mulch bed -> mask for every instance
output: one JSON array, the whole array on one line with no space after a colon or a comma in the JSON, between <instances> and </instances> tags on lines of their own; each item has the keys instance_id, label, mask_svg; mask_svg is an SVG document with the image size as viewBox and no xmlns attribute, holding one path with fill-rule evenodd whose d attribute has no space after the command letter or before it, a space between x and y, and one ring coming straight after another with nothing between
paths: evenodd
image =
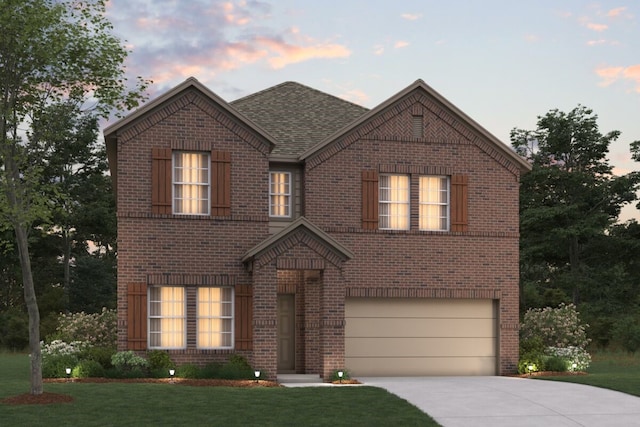
<instances>
[{"instance_id":1,"label":"mulch bed","mask_svg":"<svg viewBox=\"0 0 640 427\"><path fill-rule=\"evenodd\" d=\"M582 371L570 372L543 371L539 372L533 372L530 374L522 374L514 375L515 377L526 378L530 377L563 376L583 376L588 374Z\"/></svg>"}]
</instances>

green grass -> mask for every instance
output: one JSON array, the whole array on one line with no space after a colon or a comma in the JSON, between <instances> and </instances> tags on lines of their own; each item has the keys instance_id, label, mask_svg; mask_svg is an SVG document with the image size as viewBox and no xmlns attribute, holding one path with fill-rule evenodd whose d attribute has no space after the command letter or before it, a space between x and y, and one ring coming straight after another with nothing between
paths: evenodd
<instances>
[{"instance_id":1,"label":"green grass","mask_svg":"<svg viewBox=\"0 0 640 427\"><path fill-rule=\"evenodd\" d=\"M631 355L627 353L617 352L600 352L592 355L592 363L588 370L588 375L576 376L536 377L545 380L562 381L590 385L619 391L640 397L640 355Z\"/></svg>"},{"instance_id":2,"label":"green grass","mask_svg":"<svg viewBox=\"0 0 640 427\"><path fill-rule=\"evenodd\" d=\"M45 392L69 394L75 399L72 403L45 405L27 405L15 406L0 404L2 424L7 426L70 425L94 426L113 425L123 426L160 425L289 426L389 426L439 426L434 420L404 400L379 388L360 386L297 388L257 388L193 387L174 384L72 383L44 383ZM28 367L28 355L0 353L0 399L29 392Z\"/></svg>"}]
</instances>

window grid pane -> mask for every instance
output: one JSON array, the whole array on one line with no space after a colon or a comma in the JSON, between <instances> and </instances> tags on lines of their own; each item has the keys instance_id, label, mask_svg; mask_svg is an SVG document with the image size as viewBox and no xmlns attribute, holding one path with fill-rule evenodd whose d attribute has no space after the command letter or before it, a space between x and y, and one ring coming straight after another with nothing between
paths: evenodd
<instances>
[{"instance_id":1,"label":"window grid pane","mask_svg":"<svg viewBox=\"0 0 640 427\"><path fill-rule=\"evenodd\" d=\"M291 173L287 172L270 172L270 179L269 193L270 199L270 216L275 217L291 217Z\"/></svg>"},{"instance_id":2,"label":"window grid pane","mask_svg":"<svg viewBox=\"0 0 640 427\"><path fill-rule=\"evenodd\" d=\"M210 159L208 154L202 153L174 152L173 175L173 185L174 213L179 214L190 214L205 215L209 214L209 194L210 188L209 171Z\"/></svg>"},{"instance_id":3,"label":"window grid pane","mask_svg":"<svg viewBox=\"0 0 640 427\"><path fill-rule=\"evenodd\" d=\"M185 348L185 292L183 287L149 287L149 348Z\"/></svg>"},{"instance_id":4,"label":"window grid pane","mask_svg":"<svg viewBox=\"0 0 640 427\"><path fill-rule=\"evenodd\" d=\"M449 228L449 178L441 176L420 176L420 195L419 199L420 207L420 230L447 231Z\"/></svg>"},{"instance_id":5,"label":"window grid pane","mask_svg":"<svg viewBox=\"0 0 640 427\"><path fill-rule=\"evenodd\" d=\"M379 225L381 229L392 229L405 230L409 229L409 177L405 175L381 175L379 178Z\"/></svg>"},{"instance_id":6,"label":"window grid pane","mask_svg":"<svg viewBox=\"0 0 640 427\"><path fill-rule=\"evenodd\" d=\"M232 288L198 288L197 297L197 348L232 348L233 338L233 292Z\"/></svg>"}]
</instances>

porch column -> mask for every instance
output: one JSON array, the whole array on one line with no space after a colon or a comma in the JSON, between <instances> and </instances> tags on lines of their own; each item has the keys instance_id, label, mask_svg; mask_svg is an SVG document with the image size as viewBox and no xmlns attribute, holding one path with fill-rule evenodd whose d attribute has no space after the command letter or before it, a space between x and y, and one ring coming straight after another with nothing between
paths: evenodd
<instances>
[{"instance_id":1,"label":"porch column","mask_svg":"<svg viewBox=\"0 0 640 427\"><path fill-rule=\"evenodd\" d=\"M344 281L341 272L332 265L324 271L322 283L321 344L322 342L321 360L323 380L329 381L334 371L345 368L345 353L344 340L345 322L344 318L345 312L345 298Z\"/></svg>"},{"instance_id":2,"label":"porch column","mask_svg":"<svg viewBox=\"0 0 640 427\"><path fill-rule=\"evenodd\" d=\"M271 262L253 271L253 368L262 371L261 378L275 380L277 376L277 272L275 262Z\"/></svg>"}]
</instances>

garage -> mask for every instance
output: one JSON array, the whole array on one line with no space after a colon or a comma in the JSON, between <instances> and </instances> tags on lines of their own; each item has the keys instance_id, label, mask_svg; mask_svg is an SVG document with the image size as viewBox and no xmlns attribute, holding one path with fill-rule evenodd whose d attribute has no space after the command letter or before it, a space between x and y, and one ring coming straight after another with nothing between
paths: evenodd
<instances>
[{"instance_id":1,"label":"garage","mask_svg":"<svg viewBox=\"0 0 640 427\"><path fill-rule=\"evenodd\" d=\"M496 303L492 300L482 299L347 298L345 305L345 366L353 376L374 376L497 375L497 317Z\"/></svg>"}]
</instances>

